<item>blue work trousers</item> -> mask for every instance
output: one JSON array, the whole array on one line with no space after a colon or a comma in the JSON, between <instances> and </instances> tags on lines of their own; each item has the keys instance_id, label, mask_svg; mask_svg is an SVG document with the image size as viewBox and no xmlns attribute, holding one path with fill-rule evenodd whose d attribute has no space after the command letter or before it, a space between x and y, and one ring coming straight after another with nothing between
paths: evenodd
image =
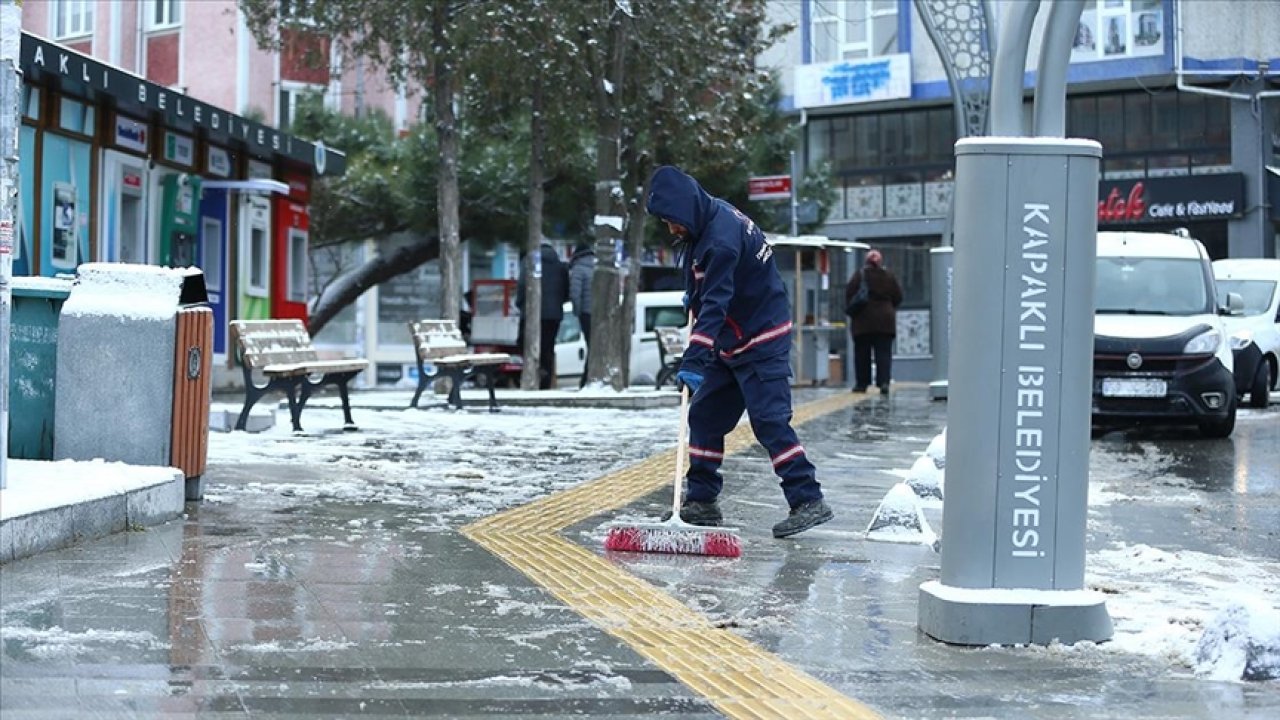
<instances>
[{"instance_id":1,"label":"blue work trousers","mask_svg":"<svg viewBox=\"0 0 1280 720\"><path fill-rule=\"evenodd\" d=\"M717 358L705 368L704 382L692 399L689 410L690 467L687 473L687 501L714 501L722 490L723 479L719 471L724 455L724 438L737 424L745 409L757 440L767 449L787 502L791 508L823 497L814 466L808 459L791 424L792 412L789 359L785 354L732 367Z\"/></svg>"}]
</instances>

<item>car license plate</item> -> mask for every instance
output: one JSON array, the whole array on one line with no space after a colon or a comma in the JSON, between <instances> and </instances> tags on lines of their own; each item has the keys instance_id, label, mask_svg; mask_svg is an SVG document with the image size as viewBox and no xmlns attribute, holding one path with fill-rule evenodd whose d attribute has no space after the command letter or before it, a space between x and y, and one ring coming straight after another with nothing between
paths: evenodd
<instances>
[{"instance_id":1,"label":"car license plate","mask_svg":"<svg viewBox=\"0 0 1280 720\"><path fill-rule=\"evenodd\" d=\"M1165 397L1167 393L1167 385L1165 380L1159 379L1129 379L1107 378L1102 381L1102 395L1108 397Z\"/></svg>"}]
</instances>

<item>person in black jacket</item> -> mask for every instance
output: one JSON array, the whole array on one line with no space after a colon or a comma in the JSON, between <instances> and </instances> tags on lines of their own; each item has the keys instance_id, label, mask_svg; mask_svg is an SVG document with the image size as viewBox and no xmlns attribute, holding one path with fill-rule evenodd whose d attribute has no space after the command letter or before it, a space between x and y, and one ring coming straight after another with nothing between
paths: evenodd
<instances>
[{"instance_id":1,"label":"person in black jacket","mask_svg":"<svg viewBox=\"0 0 1280 720\"><path fill-rule=\"evenodd\" d=\"M597 260L596 256L590 245L584 242L577 245L569 264L569 297L573 311L579 322L583 339L588 353L590 353L592 283ZM584 370L580 380L580 387L584 386L587 375Z\"/></svg>"},{"instance_id":2,"label":"person in black jacket","mask_svg":"<svg viewBox=\"0 0 1280 720\"><path fill-rule=\"evenodd\" d=\"M563 304L568 300L568 272L553 246L544 241L540 247L541 269L540 347L539 360L539 389L552 389L555 385L555 342L563 316ZM516 307L523 312L527 275L523 268L517 286ZM527 348L522 348L527 357Z\"/></svg>"},{"instance_id":3,"label":"person in black jacket","mask_svg":"<svg viewBox=\"0 0 1280 720\"><path fill-rule=\"evenodd\" d=\"M846 307L864 282L868 285L869 302L849 323L855 351L855 385L852 392L866 392L871 380L871 366L873 352L875 357L875 382L881 394L888 395L891 377L892 349L896 333L896 309L901 305L903 297L901 288L893 273L883 267L883 257L881 251L872 249L866 256L864 267L854 273L845 289Z\"/></svg>"}]
</instances>

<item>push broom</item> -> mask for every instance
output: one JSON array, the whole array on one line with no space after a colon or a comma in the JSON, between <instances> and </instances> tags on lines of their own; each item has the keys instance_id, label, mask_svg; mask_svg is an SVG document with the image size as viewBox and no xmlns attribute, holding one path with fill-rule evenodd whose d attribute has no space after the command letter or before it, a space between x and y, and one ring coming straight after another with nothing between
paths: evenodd
<instances>
[{"instance_id":1,"label":"push broom","mask_svg":"<svg viewBox=\"0 0 1280 720\"><path fill-rule=\"evenodd\" d=\"M687 386L681 386L681 397L679 438L676 459L671 519L654 523L615 524L609 528L604 545L606 550L733 557L741 556L742 542L735 529L697 526L684 522L680 515L683 494L684 462L687 452L689 390Z\"/></svg>"}]
</instances>

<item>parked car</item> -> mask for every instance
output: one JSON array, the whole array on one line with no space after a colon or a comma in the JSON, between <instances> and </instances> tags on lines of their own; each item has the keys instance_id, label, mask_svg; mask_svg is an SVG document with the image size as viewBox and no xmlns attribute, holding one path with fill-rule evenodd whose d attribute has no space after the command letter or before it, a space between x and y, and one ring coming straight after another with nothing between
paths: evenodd
<instances>
[{"instance_id":1,"label":"parked car","mask_svg":"<svg viewBox=\"0 0 1280 720\"><path fill-rule=\"evenodd\" d=\"M1213 267L1220 303L1225 301L1225 293L1238 293L1244 302L1243 315L1225 318L1226 331L1234 357L1234 373L1237 390L1242 399L1247 394L1252 407L1265 408L1280 376L1280 259L1228 259L1213 262Z\"/></svg>"},{"instance_id":2,"label":"parked car","mask_svg":"<svg viewBox=\"0 0 1280 720\"><path fill-rule=\"evenodd\" d=\"M1093 414L1095 422L1136 421L1163 423L1195 423L1206 437L1228 437L1234 429L1237 405L1233 355L1228 343L1224 315L1243 311L1243 299L1232 291L1225 295L1225 307L1219 304L1210 260L1201 242L1185 234L1122 232L1100 232L1097 239Z\"/></svg>"},{"instance_id":3,"label":"parked car","mask_svg":"<svg viewBox=\"0 0 1280 720\"><path fill-rule=\"evenodd\" d=\"M630 385L653 384L661 367L656 336L653 329L660 326L684 327L688 324L683 304L683 293L679 291L637 292L635 314L633 318L630 357ZM566 316L561 325L556 347L557 375L561 378L577 378L585 371L586 345L576 318L572 316L566 303Z\"/></svg>"},{"instance_id":4,"label":"parked car","mask_svg":"<svg viewBox=\"0 0 1280 720\"><path fill-rule=\"evenodd\" d=\"M684 327L688 324L683 305L683 293L678 291L637 292L635 314L633 319L630 358L630 385L653 384L661 367L654 328L660 326ZM564 303L564 315L556 340L556 374L559 382L577 381L585 370L587 347L578 320L572 312L570 303ZM523 361L518 349L513 346L507 349L497 348L512 355L511 363L502 367L500 375L503 384L514 386L518 384Z\"/></svg>"}]
</instances>

